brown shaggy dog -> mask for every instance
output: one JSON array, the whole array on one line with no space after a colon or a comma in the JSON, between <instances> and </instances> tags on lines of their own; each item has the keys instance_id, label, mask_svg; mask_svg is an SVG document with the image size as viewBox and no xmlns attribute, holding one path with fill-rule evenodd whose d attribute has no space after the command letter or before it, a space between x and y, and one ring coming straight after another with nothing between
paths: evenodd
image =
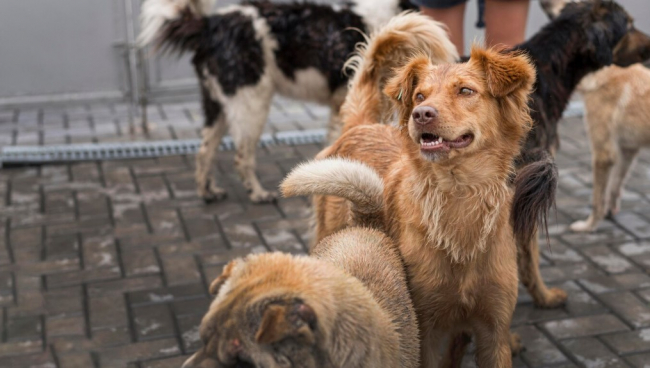
<instances>
[{"instance_id":1,"label":"brown shaggy dog","mask_svg":"<svg viewBox=\"0 0 650 368\"><path fill-rule=\"evenodd\" d=\"M425 56L417 56L399 70L384 89L399 109L399 128L376 124L356 126L348 130L330 147L319 154L319 158L340 157L361 161L375 170L376 179L351 166L350 162L342 159L318 160L299 168L289 176L301 178L282 185L283 192L291 194L316 193L315 206L318 238L348 226L350 217L364 209L379 208L376 215L383 222L389 234L398 244L406 265L409 283L421 330L422 346L422 367L435 367L442 361L443 366L459 363L467 340L460 333L471 333L476 337L478 365L484 367L508 367L512 365L509 327L517 296L517 254L513 227L529 231L517 235L525 238L535 232L535 220L549 203L550 198L535 202L533 211L523 206L512 207L513 195L531 202L540 183L539 171L532 170L518 179L516 193L512 192L509 179L514 170L513 160L519 154L521 142L530 128L528 97L535 79L535 71L526 56L474 48L468 64L435 65ZM460 344L450 346L444 359L440 356L449 340ZM349 203L332 196L344 197ZM552 175L541 180L554 180Z\"/></svg>"},{"instance_id":2,"label":"brown shaggy dog","mask_svg":"<svg viewBox=\"0 0 650 368\"><path fill-rule=\"evenodd\" d=\"M257 367L274 368L290 368L399 367L416 368L419 364L419 342L417 321L408 290L404 268L394 243L380 231L370 229L349 228L325 239L315 248L311 257L274 253L254 255L232 261L210 287L210 292L216 296L200 327L200 333L204 346L183 364L183 368Z\"/></svg>"},{"instance_id":3,"label":"brown shaggy dog","mask_svg":"<svg viewBox=\"0 0 650 368\"><path fill-rule=\"evenodd\" d=\"M609 210L612 216L619 212L621 191L627 175L640 149L650 146L650 70L639 64L626 68L612 66L591 74L584 78L578 88L583 94L585 105L585 122L591 141L593 168L593 187L592 212L587 220L574 222L570 228L575 231L592 231Z\"/></svg>"}]
</instances>

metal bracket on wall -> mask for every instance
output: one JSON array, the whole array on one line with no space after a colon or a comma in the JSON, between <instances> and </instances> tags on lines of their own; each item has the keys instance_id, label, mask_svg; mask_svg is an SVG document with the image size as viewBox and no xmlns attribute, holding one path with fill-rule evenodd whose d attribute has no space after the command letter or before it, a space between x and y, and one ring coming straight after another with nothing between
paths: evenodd
<instances>
[{"instance_id":1,"label":"metal bracket on wall","mask_svg":"<svg viewBox=\"0 0 650 368\"><path fill-rule=\"evenodd\" d=\"M0 167L10 165L30 165L60 163L83 161L112 160L146 158L180 155L195 154L198 150L202 141L198 139L188 140L154 141L114 143L80 144L41 146L9 146L0 148ZM260 140L260 146L293 145L320 143L325 141L327 133L326 129L313 129L315 130L281 132L274 134L263 134ZM229 137L224 137L220 146L220 150L231 150L235 148L233 140Z\"/></svg>"}]
</instances>

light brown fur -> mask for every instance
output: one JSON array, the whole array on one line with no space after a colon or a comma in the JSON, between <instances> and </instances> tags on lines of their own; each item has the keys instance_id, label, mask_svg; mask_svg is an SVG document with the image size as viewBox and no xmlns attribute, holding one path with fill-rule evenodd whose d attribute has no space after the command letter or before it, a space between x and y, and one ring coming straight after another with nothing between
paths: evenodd
<instances>
[{"instance_id":1,"label":"light brown fur","mask_svg":"<svg viewBox=\"0 0 650 368\"><path fill-rule=\"evenodd\" d=\"M347 229L325 239L315 248L311 257L276 253L254 255L231 261L209 289L216 296L200 326L200 335L205 345L186 362L183 368L198 367L202 368L237 367L239 362L247 362L253 366L271 368L306 367L332 368L399 367L416 368L419 363L419 339L415 312L411 303L402 262L394 243L380 231L355 227Z\"/></svg>"},{"instance_id":2,"label":"light brown fur","mask_svg":"<svg viewBox=\"0 0 650 368\"><path fill-rule=\"evenodd\" d=\"M414 58L389 81L385 91L398 105L400 125L399 130L385 125L358 126L350 129L318 157L343 157L361 161L376 170L385 183L383 217L389 234L398 244L406 265L412 294L421 329L423 367L437 367L441 359L442 342L468 331L476 337L478 365L482 367L510 367L511 358L509 326L517 296L517 253L509 218L512 193L507 181L513 169L513 159L519 152L521 141L530 128L527 100L535 77L534 69L524 55L508 55L474 48L469 64L434 66L425 55ZM439 118L432 131L448 140L470 133L474 138L468 147L430 155L421 153L418 143L421 131L411 117L413 107L426 105L437 107ZM315 196L318 238L346 226L349 204L331 197ZM461 87L470 88L475 92L468 96L458 94ZM460 353L456 350L448 353L445 363L450 364L451 356ZM416 101L418 92L427 97Z\"/></svg>"},{"instance_id":3,"label":"light brown fur","mask_svg":"<svg viewBox=\"0 0 650 368\"><path fill-rule=\"evenodd\" d=\"M619 212L621 191L629 171L641 148L650 146L650 71L640 63L627 68L611 66L589 75L583 79L578 89L583 93L585 108L584 119L591 142L593 169L592 211L588 219L573 223L570 228L575 231L593 231L609 210L612 216Z\"/></svg>"}]
</instances>

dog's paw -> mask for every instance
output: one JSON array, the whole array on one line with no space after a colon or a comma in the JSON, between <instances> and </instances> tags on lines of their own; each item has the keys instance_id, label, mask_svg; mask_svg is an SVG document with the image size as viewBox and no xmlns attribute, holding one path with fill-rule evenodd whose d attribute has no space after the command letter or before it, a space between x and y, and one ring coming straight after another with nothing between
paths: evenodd
<instances>
[{"instance_id":1,"label":"dog's paw","mask_svg":"<svg viewBox=\"0 0 650 368\"><path fill-rule=\"evenodd\" d=\"M250 199L252 203L257 204L272 203L276 202L276 201L278 197L278 193L274 191L262 191L258 192L252 192L249 196Z\"/></svg>"},{"instance_id":2,"label":"dog's paw","mask_svg":"<svg viewBox=\"0 0 650 368\"><path fill-rule=\"evenodd\" d=\"M540 301L535 301L535 305L538 307L548 309L556 308L562 306L566 303L567 298L567 294L564 290L557 288L550 288L544 297L544 300Z\"/></svg>"},{"instance_id":3,"label":"dog's paw","mask_svg":"<svg viewBox=\"0 0 650 368\"><path fill-rule=\"evenodd\" d=\"M591 221L589 220L581 220L575 222L570 225L571 230L575 232L588 232L593 231L595 227Z\"/></svg>"},{"instance_id":4,"label":"dog's paw","mask_svg":"<svg viewBox=\"0 0 650 368\"><path fill-rule=\"evenodd\" d=\"M209 204L217 202L226 198L227 194L226 190L218 187L211 187L210 189L201 193L200 194L200 195L203 200L205 204Z\"/></svg>"},{"instance_id":5,"label":"dog's paw","mask_svg":"<svg viewBox=\"0 0 650 368\"><path fill-rule=\"evenodd\" d=\"M510 344L512 355L515 356L526 350L524 345L522 343L520 335L516 333L511 333L510 336Z\"/></svg>"}]
</instances>

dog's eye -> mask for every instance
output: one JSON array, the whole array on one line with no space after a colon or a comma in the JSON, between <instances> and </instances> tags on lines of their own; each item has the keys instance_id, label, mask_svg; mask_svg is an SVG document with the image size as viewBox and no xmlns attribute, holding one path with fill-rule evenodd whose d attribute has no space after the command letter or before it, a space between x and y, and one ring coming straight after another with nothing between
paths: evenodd
<instances>
[{"instance_id":1,"label":"dog's eye","mask_svg":"<svg viewBox=\"0 0 650 368\"><path fill-rule=\"evenodd\" d=\"M468 96L474 93L474 91L466 87L462 87L459 91L459 94L464 96Z\"/></svg>"},{"instance_id":2,"label":"dog's eye","mask_svg":"<svg viewBox=\"0 0 650 368\"><path fill-rule=\"evenodd\" d=\"M416 100L417 102L421 102L425 100L425 98L423 94L422 93L418 93L416 96Z\"/></svg>"}]
</instances>

